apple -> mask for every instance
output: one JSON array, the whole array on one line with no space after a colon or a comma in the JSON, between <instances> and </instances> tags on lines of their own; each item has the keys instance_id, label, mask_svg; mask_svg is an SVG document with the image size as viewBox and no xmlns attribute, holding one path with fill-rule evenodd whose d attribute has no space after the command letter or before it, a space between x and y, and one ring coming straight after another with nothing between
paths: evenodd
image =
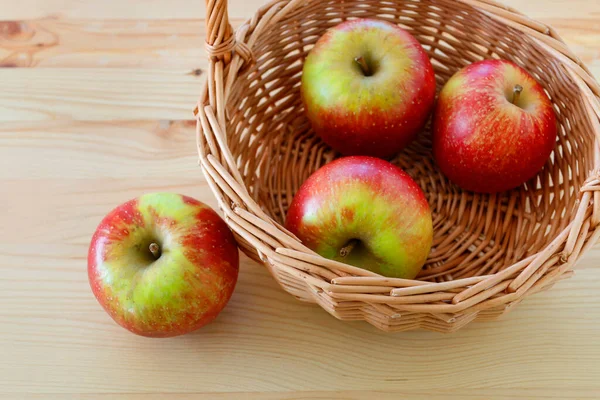
<instances>
[{"instance_id":1,"label":"apple","mask_svg":"<svg viewBox=\"0 0 600 400\"><path fill-rule=\"evenodd\" d=\"M121 205L108 214L99 225L92 239L88 255L88 277L93 293L106 312L120 325L134 333L150 337L167 337L181 335L197 329L214 319L229 301L237 281L239 265L238 249L232 233L217 213L203 203L182 195L167 193L145 194Z\"/></svg>"},{"instance_id":2,"label":"apple","mask_svg":"<svg viewBox=\"0 0 600 400\"><path fill-rule=\"evenodd\" d=\"M464 189L484 193L495 193L515 188L534 177L545 164L556 144L557 132L556 118L550 101L542 86L524 69L509 61L501 60L486 60L469 65L458 72L446 83L441 92L435 110L433 136L433 153L440 170L453 182Z\"/></svg>"},{"instance_id":3,"label":"apple","mask_svg":"<svg viewBox=\"0 0 600 400\"><path fill-rule=\"evenodd\" d=\"M417 275L427 259L432 243L433 232L431 211L424 194L418 185L400 168L384 160L368 156L349 156L334 161L320 168L303 183L290 205L286 219L286 228L295 235L309 248L326 258L339 261L387 276L411 279Z\"/></svg>"},{"instance_id":4,"label":"apple","mask_svg":"<svg viewBox=\"0 0 600 400\"><path fill-rule=\"evenodd\" d=\"M396 25L385 21L369 19L358 19L345 22L327 31L317 42L307 57L303 67L301 91L306 114L318 136L326 143L344 155L368 155L389 159L410 143L424 126L433 107L435 94L435 77L433 68L425 51L413 36Z\"/></svg>"}]
</instances>

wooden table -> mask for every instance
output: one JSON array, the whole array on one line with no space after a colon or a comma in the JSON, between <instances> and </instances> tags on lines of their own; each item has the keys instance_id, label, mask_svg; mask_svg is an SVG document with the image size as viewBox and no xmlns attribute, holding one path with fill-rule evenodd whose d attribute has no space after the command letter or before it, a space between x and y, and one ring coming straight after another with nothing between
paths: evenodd
<instances>
[{"instance_id":1,"label":"wooden table","mask_svg":"<svg viewBox=\"0 0 600 400\"><path fill-rule=\"evenodd\" d=\"M191 112L199 92L206 61L203 49L204 9L200 0L0 0L0 57L0 199L0 397L26 399L54 397L64 399L241 399L396 399L405 396L424 399L529 397L536 398L600 398L600 250L594 250L581 262L574 278L560 283L551 291L530 298L501 321L475 324L450 336L427 332L383 334L365 323L342 323L315 306L303 304L281 291L263 267L243 258L239 283L231 302L216 322L197 332L180 338L153 340L135 336L116 326L95 300L87 284L86 254L90 236L103 215L116 205L143 192L170 191L185 193L217 207L198 166ZM600 79L600 2L596 0L511 0L511 5L553 26ZM235 24L251 16L263 0L231 0L230 12Z\"/></svg>"}]
</instances>

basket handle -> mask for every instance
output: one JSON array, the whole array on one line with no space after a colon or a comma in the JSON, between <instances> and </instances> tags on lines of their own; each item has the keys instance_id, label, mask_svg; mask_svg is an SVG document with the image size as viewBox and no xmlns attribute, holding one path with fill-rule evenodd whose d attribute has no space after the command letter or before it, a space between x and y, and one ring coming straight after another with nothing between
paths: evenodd
<instances>
[{"instance_id":1,"label":"basket handle","mask_svg":"<svg viewBox=\"0 0 600 400\"><path fill-rule=\"evenodd\" d=\"M221 61L227 65L232 59L234 52L242 58L242 64L246 66L253 64L255 61L253 53L243 39L243 34L245 31L237 32L241 38L236 38L236 33L231 26L228 14L228 0L205 0L206 8L206 49L210 61L215 62Z\"/></svg>"},{"instance_id":2,"label":"basket handle","mask_svg":"<svg viewBox=\"0 0 600 400\"><path fill-rule=\"evenodd\" d=\"M227 63L231 60L233 51L235 47L235 41L234 32L229 20L228 11L228 0L205 0L206 8L206 50L211 60L216 61L221 60Z\"/></svg>"}]
</instances>

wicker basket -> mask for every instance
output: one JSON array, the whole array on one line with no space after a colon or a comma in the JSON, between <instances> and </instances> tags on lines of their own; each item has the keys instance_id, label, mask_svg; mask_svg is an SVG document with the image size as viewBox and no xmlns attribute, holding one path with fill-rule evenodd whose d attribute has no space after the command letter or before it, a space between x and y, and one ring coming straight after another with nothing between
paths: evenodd
<instances>
[{"instance_id":1,"label":"wicker basket","mask_svg":"<svg viewBox=\"0 0 600 400\"><path fill-rule=\"evenodd\" d=\"M366 320L381 330L398 331L420 328L444 332L454 331L473 321L493 319L506 312L527 296L546 289L559 280L572 276L572 266L600 238L600 184L598 140L600 136L600 86L553 29L490 0L278 0L263 6L254 17L234 32L228 20L227 0L207 0L207 49L210 59L207 81L196 109L198 149L201 167L244 253L265 265L285 290L303 301L315 302L341 320ZM555 107L560 133L553 155L538 176L514 191L491 196L463 192L444 178L432 161L429 127L394 160L418 182L428 197L433 213L435 235L431 255L417 280L391 279L318 256L282 227L288 205L299 186L316 169L338 156L313 134L305 117L299 94L303 58L324 31L348 18L374 17L400 24L421 42L435 66L438 90L452 74L465 65L486 58L510 59L528 70L545 87Z\"/></svg>"}]
</instances>

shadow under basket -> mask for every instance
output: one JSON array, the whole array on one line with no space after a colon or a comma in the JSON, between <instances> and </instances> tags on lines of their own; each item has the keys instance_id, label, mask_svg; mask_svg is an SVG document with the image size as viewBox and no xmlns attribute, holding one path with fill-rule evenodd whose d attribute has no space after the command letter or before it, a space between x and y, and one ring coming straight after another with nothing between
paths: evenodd
<instances>
[{"instance_id":1,"label":"shadow under basket","mask_svg":"<svg viewBox=\"0 0 600 400\"><path fill-rule=\"evenodd\" d=\"M385 331L401 331L419 328L443 332L452 332L475 320L492 320L509 310L527 296L549 288L558 281L571 276L574 264L600 238L600 175L598 171L600 126L600 86L553 29L490 0L413 0L397 1L279 0L263 6L252 19L234 31L229 23L226 0L207 0L207 26L208 76L196 110L198 147L201 167L243 252L265 265L285 290L302 301L315 302L340 320L364 320ZM429 259L416 280L392 279L320 257L282 227L289 203L305 179L318 168L339 156L316 137L304 115L299 89L304 58L324 31L349 18L376 18L393 22L415 35L427 52L435 69L438 89L460 68L486 58L508 59L525 68L542 84L553 103L559 127L555 149L541 173L518 189L492 196L466 192L447 181L432 160L429 126L393 162L409 173L425 192L432 210L435 236Z\"/></svg>"}]
</instances>

